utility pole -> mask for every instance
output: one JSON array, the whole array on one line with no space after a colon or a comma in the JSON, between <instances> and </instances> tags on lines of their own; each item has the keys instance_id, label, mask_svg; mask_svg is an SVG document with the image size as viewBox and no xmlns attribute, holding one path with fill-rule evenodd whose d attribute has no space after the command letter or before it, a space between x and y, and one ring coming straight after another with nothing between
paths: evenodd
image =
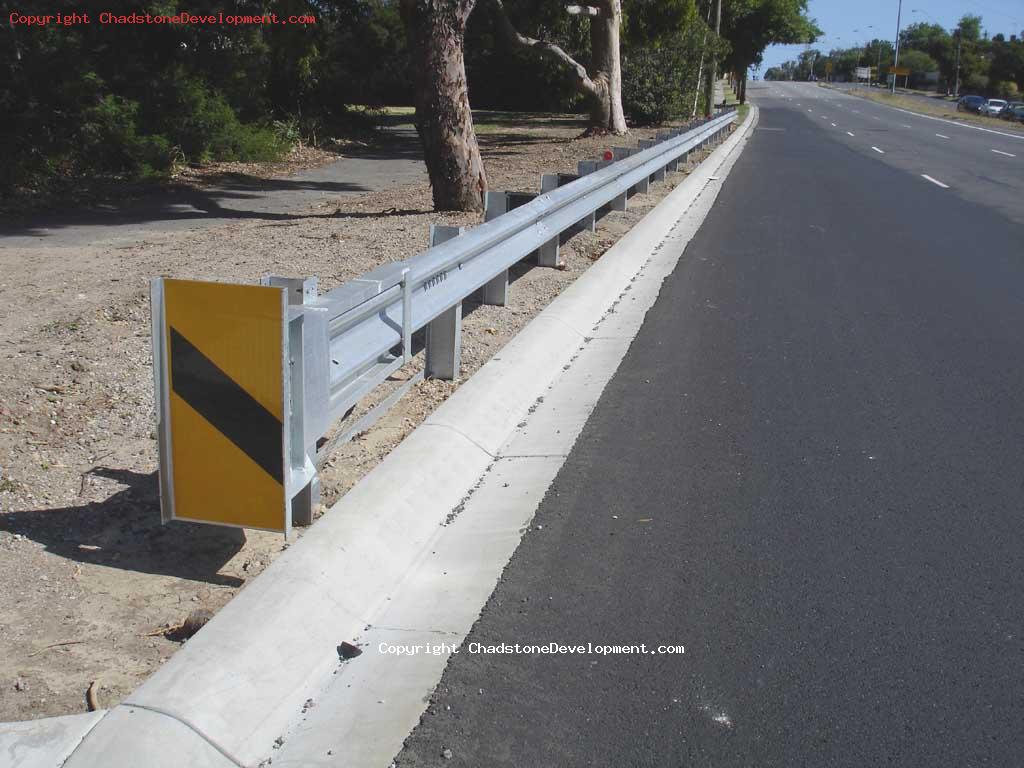
<instances>
[{"instance_id":1,"label":"utility pole","mask_svg":"<svg viewBox=\"0 0 1024 768\"><path fill-rule=\"evenodd\" d=\"M716 60L713 55L709 60L708 74L706 116L711 117L714 110L714 95L716 80ZM716 0L716 21L715 30L716 38L720 36L721 16L721 0Z\"/></svg>"},{"instance_id":2,"label":"utility pole","mask_svg":"<svg viewBox=\"0 0 1024 768\"><path fill-rule=\"evenodd\" d=\"M702 48L698 72L697 85L696 83L693 109L691 114L691 118L696 118L699 96L701 90L702 84L703 66L707 43L707 30L705 30L702 42ZM709 26L713 4L709 2L707 18L707 23Z\"/></svg>"},{"instance_id":3,"label":"utility pole","mask_svg":"<svg viewBox=\"0 0 1024 768\"><path fill-rule=\"evenodd\" d=\"M900 42L899 38L902 6L902 0L899 0L898 11L896 35L895 46L895 52L892 78L892 87L891 91L892 95L895 95L896 87L896 75L895 70L898 66L898 62Z\"/></svg>"},{"instance_id":4,"label":"utility pole","mask_svg":"<svg viewBox=\"0 0 1024 768\"><path fill-rule=\"evenodd\" d=\"M959 99L960 75L960 62L961 40L961 30L959 25L956 32L957 39L956 62L956 72L954 94L955 99Z\"/></svg>"}]
</instances>

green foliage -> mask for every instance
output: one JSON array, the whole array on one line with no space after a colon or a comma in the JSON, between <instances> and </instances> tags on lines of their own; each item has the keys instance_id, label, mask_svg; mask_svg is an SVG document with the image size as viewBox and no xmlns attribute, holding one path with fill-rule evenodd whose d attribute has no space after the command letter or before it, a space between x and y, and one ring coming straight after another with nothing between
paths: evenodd
<instances>
[{"instance_id":1,"label":"green foliage","mask_svg":"<svg viewBox=\"0 0 1024 768\"><path fill-rule=\"evenodd\" d=\"M927 82L925 75L939 71L939 65L931 56L920 50L911 49L901 52L899 66L908 68L911 72L908 83L913 87L922 87Z\"/></svg>"},{"instance_id":2,"label":"green foliage","mask_svg":"<svg viewBox=\"0 0 1024 768\"><path fill-rule=\"evenodd\" d=\"M960 92L1014 98L1024 89L1024 41L1015 35L1007 39L1001 34L988 39L982 31L982 20L978 15L964 15L954 30L947 30L935 23L915 23L900 32L900 66L911 69L910 86L918 88L935 87L941 92L952 92L956 86L957 66L959 61ZM893 63L894 53L891 42L874 40L861 48L835 49L828 55L834 63L833 76L852 80L854 60L861 66L881 66L880 79L885 80L884 70ZM804 59L818 52L808 52L767 72L765 78L788 79L805 79L811 65ZM926 74L939 73L938 82ZM820 76L819 67L816 63L813 70Z\"/></svg>"},{"instance_id":3,"label":"green foliage","mask_svg":"<svg viewBox=\"0 0 1024 768\"><path fill-rule=\"evenodd\" d=\"M314 14L317 24L218 25L214 24L105 25L98 22L99 12L175 14L180 8L166 0L130 4L127 0L56 0L46 13L74 11L91 15L91 24L31 28L5 23L0 29L0 140L9 151L0 154L0 196L18 188L43 189L52 182L84 177L138 178L167 172L176 161L276 159L298 140L349 129L354 121L348 103L409 103L402 26L393 0L235 0L226 7L215 0L194 0L185 11L197 14Z\"/></svg>"},{"instance_id":4,"label":"green foliage","mask_svg":"<svg viewBox=\"0 0 1024 768\"><path fill-rule=\"evenodd\" d=\"M108 94L96 104L85 109L75 143L75 151L68 156L75 173L99 176L111 174L135 177L149 177L167 169L171 165L172 155L169 141L161 135L139 136L137 132L138 103Z\"/></svg>"},{"instance_id":5,"label":"green foliage","mask_svg":"<svg viewBox=\"0 0 1024 768\"><path fill-rule=\"evenodd\" d=\"M627 27L631 32L623 54L623 109L630 123L640 125L656 125L671 119L689 117L696 107L703 108L703 94L697 95L698 79L702 66L706 68L710 56L723 56L728 50L724 41L717 37L692 5L684 8L667 4L656 15L650 8L642 15L635 13L636 5L627 6L635 11ZM655 19L669 18L670 13L686 14L673 30L645 31L641 24L651 23ZM645 35L653 38L655 44L644 44Z\"/></svg>"},{"instance_id":6,"label":"green foliage","mask_svg":"<svg viewBox=\"0 0 1024 768\"><path fill-rule=\"evenodd\" d=\"M1013 100L1019 99L1020 94L1020 89L1016 83L1012 81L1001 81L996 84L995 89L996 94L1004 99Z\"/></svg>"},{"instance_id":7,"label":"green foliage","mask_svg":"<svg viewBox=\"0 0 1024 768\"><path fill-rule=\"evenodd\" d=\"M671 66L672 54L664 49L641 50L624 61L622 93L624 111L630 123L642 125L658 125L682 113L683 108L681 84L678 75Z\"/></svg>"}]
</instances>

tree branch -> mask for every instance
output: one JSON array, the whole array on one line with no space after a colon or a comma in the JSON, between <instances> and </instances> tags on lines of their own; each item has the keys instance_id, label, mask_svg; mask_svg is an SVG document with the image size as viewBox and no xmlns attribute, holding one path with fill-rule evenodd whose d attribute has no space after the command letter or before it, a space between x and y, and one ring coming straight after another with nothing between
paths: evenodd
<instances>
[{"instance_id":1,"label":"tree branch","mask_svg":"<svg viewBox=\"0 0 1024 768\"><path fill-rule=\"evenodd\" d=\"M495 10L497 21L501 32L509 44L530 50L541 55L545 55L564 64L574 72L578 89L596 97L600 97L600 90L597 84L590 78L585 67L574 59L560 47L553 43L529 37L518 32L515 28L508 16L502 0L490 0Z\"/></svg>"}]
</instances>

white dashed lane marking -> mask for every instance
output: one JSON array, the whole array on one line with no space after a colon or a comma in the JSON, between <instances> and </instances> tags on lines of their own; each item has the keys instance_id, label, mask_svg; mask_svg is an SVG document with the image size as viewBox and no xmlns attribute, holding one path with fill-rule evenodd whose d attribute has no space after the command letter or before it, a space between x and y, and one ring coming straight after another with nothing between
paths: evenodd
<instances>
[{"instance_id":1,"label":"white dashed lane marking","mask_svg":"<svg viewBox=\"0 0 1024 768\"><path fill-rule=\"evenodd\" d=\"M849 136L854 137L854 134L852 132L848 131L846 132Z\"/></svg>"},{"instance_id":2,"label":"white dashed lane marking","mask_svg":"<svg viewBox=\"0 0 1024 768\"><path fill-rule=\"evenodd\" d=\"M951 137L942 134L936 133L935 136L944 139L948 139Z\"/></svg>"},{"instance_id":3,"label":"white dashed lane marking","mask_svg":"<svg viewBox=\"0 0 1024 768\"><path fill-rule=\"evenodd\" d=\"M999 150L995 149L991 149L992 152L998 154L1010 157L1016 157L1016 155L1014 154Z\"/></svg>"},{"instance_id":4,"label":"white dashed lane marking","mask_svg":"<svg viewBox=\"0 0 1024 768\"><path fill-rule=\"evenodd\" d=\"M885 154L885 152L877 147L872 145L871 149L881 154Z\"/></svg>"},{"instance_id":5,"label":"white dashed lane marking","mask_svg":"<svg viewBox=\"0 0 1024 768\"><path fill-rule=\"evenodd\" d=\"M948 189L950 187L945 184L926 174L921 174L923 178L932 183L944 189Z\"/></svg>"}]
</instances>

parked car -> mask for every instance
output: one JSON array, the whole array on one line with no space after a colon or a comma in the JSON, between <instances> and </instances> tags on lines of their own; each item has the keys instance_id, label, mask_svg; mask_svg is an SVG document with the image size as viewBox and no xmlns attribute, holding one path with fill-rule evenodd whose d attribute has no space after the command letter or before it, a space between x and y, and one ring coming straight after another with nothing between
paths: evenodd
<instances>
[{"instance_id":1,"label":"parked car","mask_svg":"<svg viewBox=\"0 0 1024 768\"><path fill-rule=\"evenodd\" d=\"M960 98L957 103L957 111L964 111L977 113L981 113L982 107L986 104L986 100L982 97L974 95L967 95Z\"/></svg>"},{"instance_id":2,"label":"parked car","mask_svg":"<svg viewBox=\"0 0 1024 768\"><path fill-rule=\"evenodd\" d=\"M1000 116L1012 122L1019 122L1024 123L1024 104L1020 104L1009 108Z\"/></svg>"},{"instance_id":3,"label":"parked car","mask_svg":"<svg viewBox=\"0 0 1024 768\"><path fill-rule=\"evenodd\" d=\"M997 118L1007 105L1007 101L1000 99L989 99L981 109L979 113Z\"/></svg>"},{"instance_id":4,"label":"parked car","mask_svg":"<svg viewBox=\"0 0 1024 768\"><path fill-rule=\"evenodd\" d=\"M1015 121L1014 110L1020 107L1024 107L1024 102L1020 101L1010 101L1000 114L1000 118L1012 121Z\"/></svg>"}]
</instances>

